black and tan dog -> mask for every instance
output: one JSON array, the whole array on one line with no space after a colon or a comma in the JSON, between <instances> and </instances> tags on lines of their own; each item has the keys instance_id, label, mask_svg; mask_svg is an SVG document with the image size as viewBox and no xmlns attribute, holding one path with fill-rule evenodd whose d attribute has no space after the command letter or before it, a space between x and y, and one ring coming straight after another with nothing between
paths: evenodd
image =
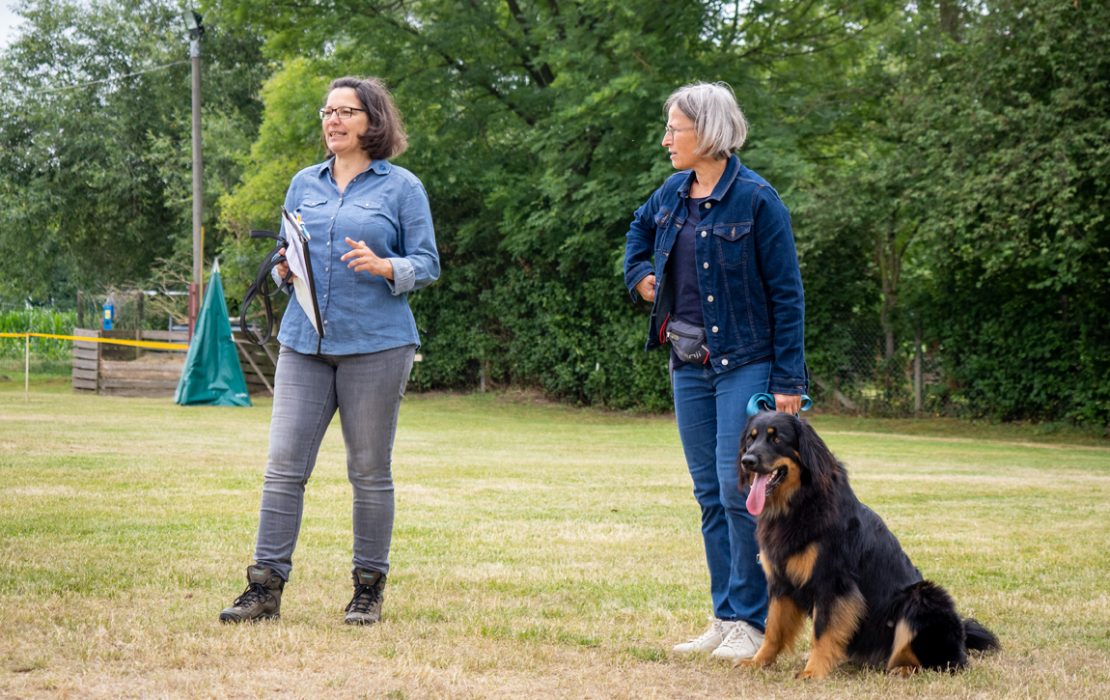
<instances>
[{"instance_id":1,"label":"black and tan dog","mask_svg":"<svg viewBox=\"0 0 1110 700\"><path fill-rule=\"evenodd\" d=\"M813 641L810 655L800 678L824 678L843 660L908 675L918 669L957 670L967 665L967 650L991 650L999 648L997 637L974 620L959 618L953 600L944 589L924 579L880 517L856 498L843 467L808 423L790 414L762 411L751 418L745 428L738 465L740 489L751 486L746 507L758 519L757 538L769 588L769 611L764 642L753 658L740 664L761 667L771 665L782 651L792 647L808 616L813 618Z\"/></svg>"}]
</instances>

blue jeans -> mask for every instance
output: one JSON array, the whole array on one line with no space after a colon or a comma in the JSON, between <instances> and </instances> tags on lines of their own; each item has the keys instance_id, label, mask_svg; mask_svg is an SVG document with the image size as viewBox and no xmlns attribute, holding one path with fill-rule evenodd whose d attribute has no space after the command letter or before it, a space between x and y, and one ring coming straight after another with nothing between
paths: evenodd
<instances>
[{"instance_id":1,"label":"blue jeans","mask_svg":"<svg viewBox=\"0 0 1110 700\"><path fill-rule=\"evenodd\" d=\"M755 519L746 511L746 493L738 488L737 460L741 433L746 421L746 405L753 394L768 390L771 362L757 362L718 374L710 367L684 365L672 370L672 381L677 427L694 486L694 495L701 508L703 538L710 577L711 595L715 617L724 620L742 620L764 631L768 605L767 582L757 557L758 549L755 539Z\"/></svg>"},{"instance_id":2,"label":"blue jeans","mask_svg":"<svg viewBox=\"0 0 1110 700\"><path fill-rule=\"evenodd\" d=\"M387 574L394 515L394 490L391 473L391 457L399 408L412 366L416 346L409 345L374 353L344 356L306 355L282 346L276 368L268 463L264 480L255 561L269 567L288 581L302 517L305 487L311 475L324 434L338 409L346 449L348 478L353 487L353 566Z\"/></svg>"}]
</instances>

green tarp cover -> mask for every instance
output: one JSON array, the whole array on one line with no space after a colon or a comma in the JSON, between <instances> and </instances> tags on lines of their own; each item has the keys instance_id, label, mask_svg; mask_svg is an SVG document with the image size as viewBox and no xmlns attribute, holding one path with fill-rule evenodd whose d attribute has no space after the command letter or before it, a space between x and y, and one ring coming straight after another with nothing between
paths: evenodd
<instances>
[{"instance_id":1,"label":"green tarp cover","mask_svg":"<svg viewBox=\"0 0 1110 700\"><path fill-rule=\"evenodd\" d=\"M181 405L191 405L252 406L232 334L218 263L214 266L175 396L175 402Z\"/></svg>"}]
</instances>

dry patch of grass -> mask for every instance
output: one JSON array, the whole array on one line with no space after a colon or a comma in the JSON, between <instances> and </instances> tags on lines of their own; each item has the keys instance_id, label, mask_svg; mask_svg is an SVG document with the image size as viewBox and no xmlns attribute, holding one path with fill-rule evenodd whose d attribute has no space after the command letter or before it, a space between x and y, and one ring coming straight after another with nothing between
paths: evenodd
<instances>
[{"instance_id":1,"label":"dry patch of grass","mask_svg":"<svg viewBox=\"0 0 1110 700\"><path fill-rule=\"evenodd\" d=\"M303 530L280 622L233 627L219 625L216 614L241 591L254 540L269 413L266 401L252 409L175 407L168 401L77 396L61 390L24 394L0 387L0 655L0 697L259 697L489 698L512 697L621 698L815 697L828 698L1103 698L1110 694L1110 604L1104 583L1110 573L1110 447L1093 443L1078 451L1044 437L1034 447L1005 433L975 436L958 424L941 424L930 434L896 424L817 416L814 424L848 466L860 497L884 516L924 574L950 589L962 610L989 625L1003 641L1003 653L975 660L969 672L898 679L845 667L822 685L796 681L808 643L766 672L748 673L702 658L674 658L669 646L703 627L709 607L697 512L672 420L568 408L510 396L411 396L405 401L395 452L397 520L384 623L369 629L344 627L341 611L350 594L350 495L338 427L327 437L308 493Z\"/></svg>"}]
</instances>

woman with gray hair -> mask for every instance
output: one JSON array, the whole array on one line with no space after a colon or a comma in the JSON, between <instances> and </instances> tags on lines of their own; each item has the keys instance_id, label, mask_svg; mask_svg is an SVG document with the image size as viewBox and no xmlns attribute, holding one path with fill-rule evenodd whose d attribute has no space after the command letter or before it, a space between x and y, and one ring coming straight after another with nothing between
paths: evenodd
<instances>
[{"instance_id":1,"label":"woman with gray hair","mask_svg":"<svg viewBox=\"0 0 1110 700\"><path fill-rule=\"evenodd\" d=\"M713 657L735 661L752 657L762 643L767 609L767 584L757 559L754 518L748 513L738 483L736 462L749 399L756 393L772 392L777 410L798 413L807 385L803 343L804 313L803 290L789 214L778 194L762 177L742 164L735 153L746 140L748 125L728 84L695 83L676 90L665 103L666 124L662 143L676 172L634 214L626 239L625 282L631 294L652 303L646 350L669 344L669 367L677 426L701 514L702 532L709 572L713 611L707 631L674 647L675 653L712 652Z\"/></svg>"}]
</instances>

